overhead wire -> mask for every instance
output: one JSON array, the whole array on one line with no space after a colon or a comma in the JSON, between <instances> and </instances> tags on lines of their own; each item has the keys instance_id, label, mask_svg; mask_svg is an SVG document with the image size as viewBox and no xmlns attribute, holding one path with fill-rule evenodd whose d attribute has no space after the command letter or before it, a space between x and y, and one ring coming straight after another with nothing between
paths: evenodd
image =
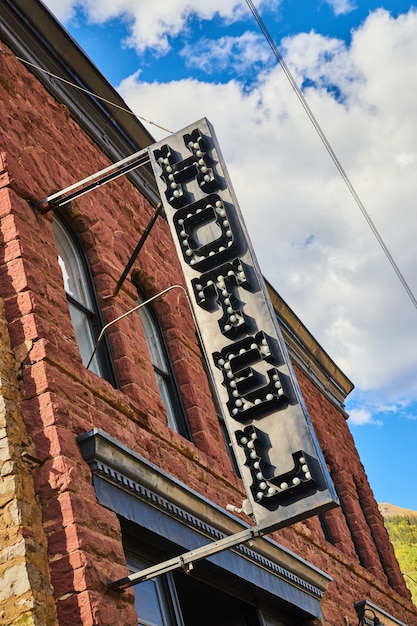
<instances>
[{"instance_id":1,"label":"overhead wire","mask_svg":"<svg viewBox=\"0 0 417 626\"><path fill-rule=\"evenodd\" d=\"M133 111L101 96L56 74L31 62L16 55L12 55L8 53L0 48L0 52L6 56L13 56L22 63L35 69L53 78L85 93L105 103L139 119L144 122L154 126L170 134L174 133L173 131L162 126L137 114Z\"/></svg>"},{"instance_id":2,"label":"overhead wire","mask_svg":"<svg viewBox=\"0 0 417 626\"><path fill-rule=\"evenodd\" d=\"M348 176L311 109L302 91L298 85L286 63L281 53L269 32L259 13L251 0L245 0L248 6L259 27L299 100L341 176L378 242L415 308L417 308L417 300L413 292L393 257L360 198Z\"/></svg>"}]
</instances>

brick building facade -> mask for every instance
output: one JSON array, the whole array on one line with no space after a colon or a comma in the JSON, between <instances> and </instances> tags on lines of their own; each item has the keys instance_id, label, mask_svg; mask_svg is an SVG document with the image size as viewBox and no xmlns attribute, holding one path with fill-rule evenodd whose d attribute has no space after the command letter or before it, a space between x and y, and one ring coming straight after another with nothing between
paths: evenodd
<instances>
[{"instance_id":1,"label":"brick building facade","mask_svg":"<svg viewBox=\"0 0 417 626\"><path fill-rule=\"evenodd\" d=\"M271 286L267 285L307 408L342 506L245 544L139 584L122 594L107 583L247 528L251 520L242 512L228 512L227 504L240 508L246 495L227 446L187 298L183 291L184 280L167 222L159 216L118 295L112 293L160 198L150 168L140 168L71 202L52 213L32 204L153 143L153 139L135 118L90 95L96 92L111 101L126 106L68 35L37 0L4 0L1 6L0 101L0 217L1 221L0 302L0 470L0 623L62 625L160 624L165 626L218 624L255 626L310 625L354 626L363 615L364 623L417 625L417 617L347 425L343 402L353 386ZM162 291L164 295L110 326L88 370L86 366L102 327ZM35 67L42 68L88 90L79 91Z\"/></svg>"}]
</instances>

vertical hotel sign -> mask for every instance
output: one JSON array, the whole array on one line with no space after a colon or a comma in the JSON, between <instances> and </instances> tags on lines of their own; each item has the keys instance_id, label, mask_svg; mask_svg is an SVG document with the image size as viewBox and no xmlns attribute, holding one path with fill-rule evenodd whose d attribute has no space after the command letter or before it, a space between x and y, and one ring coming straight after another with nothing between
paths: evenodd
<instances>
[{"instance_id":1,"label":"vertical hotel sign","mask_svg":"<svg viewBox=\"0 0 417 626\"><path fill-rule=\"evenodd\" d=\"M336 496L291 367L283 339L211 125L205 118L149 148L152 165L164 207L193 302L196 317L214 385L256 522L261 531L271 531L338 505Z\"/></svg>"}]
</instances>

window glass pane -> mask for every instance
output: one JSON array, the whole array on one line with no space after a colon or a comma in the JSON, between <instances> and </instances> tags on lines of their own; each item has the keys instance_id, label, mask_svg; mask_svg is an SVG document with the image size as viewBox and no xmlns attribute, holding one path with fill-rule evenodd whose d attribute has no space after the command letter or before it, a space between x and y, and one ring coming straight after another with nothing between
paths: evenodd
<instances>
[{"instance_id":1,"label":"window glass pane","mask_svg":"<svg viewBox=\"0 0 417 626\"><path fill-rule=\"evenodd\" d=\"M81 260L75 247L62 226L56 218L53 223L54 234L58 251L59 261L63 274L65 291L77 301L85 307L92 311L93 307L89 292L88 283Z\"/></svg>"},{"instance_id":2,"label":"window glass pane","mask_svg":"<svg viewBox=\"0 0 417 626\"><path fill-rule=\"evenodd\" d=\"M166 349L163 336L158 324L152 313L152 309L147 306L143 306L138 310L140 319L142 324L157 382L161 398L165 406L167 414L167 419L169 427L187 437L189 437L189 433L178 392ZM139 296L139 303L143 301Z\"/></svg>"},{"instance_id":3,"label":"window glass pane","mask_svg":"<svg viewBox=\"0 0 417 626\"><path fill-rule=\"evenodd\" d=\"M167 414L168 423L169 427L175 430L178 430L176 421L175 416L175 411L171 399L169 391L169 381L164 377L156 371L155 372L161 398L166 408Z\"/></svg>"},{"instance_id":4,"label":"window glass pane","mask_svg":"<svg viewBox=\"0 0 417 626\"><path fill-rule=\"evenodd\" d=\"M136 612L138 617L138 626L182 626L182 622L180 619L180 624L173 618L174 612L171 598L163 577L157 577L157 578L145 581L138 584L133 587ZM127 563L130 573L133 573L144 569L150 565L147 561L143 560L135 554L128 552L126 555Z\"/></svg>"},{"instance_id":5,"label":"window glass pane","mask_svg":"<svg viewBox=\"0 0 417 626\"><path fill-rule=\"evenodd\" d=\"M164 626L165 624L161 607L158 596L156 582L152 580L148 580L137 585L134 591L135 601L135 606L138 617L138 624L141 626Z\"/></svg>"},{"instance_id":6,"label":"window glass pane","mask_svg":"<svg viewBox=\"0 0 417 626\"><path fill-rule=\"evenodd\" d=\"M62 272L65 290L67 294L69 310L83 365L86 366L90 359L93 352L96 340L96 334L93 329L93 324L96 319L90 283L84 264L79 252L70 235L56 217L53 222L53 229L58 255L58 259ZM102 366L97 353L88 368L101 377L104 376Z\"/></svg>"},{"instance_id":7,"label":"window glass pane","mask_svg":"<svg viewBox=\"0 0 417 626\"><path fill-rule=\"evenodd\" d=\"M69 310L81 357L85 367L88 363L94 350L94 343L92 334L90 321L87 315L70 302L68 302ZM89 369L98 375L102 377L102 369L96 353L89 367Z\"/></svg>"},{"instance_id":8,"label":"window glass pane","mask_svg":"<svg viewBox=\"0 0 417 626\"><path fill-rule=\"evenodd\" d=\"M168 373L168 367L161 342L158 329L146 305L139 309L139 314L145 333L147 342L153 365L163 372Z\"/></svg>"}]
</instances>

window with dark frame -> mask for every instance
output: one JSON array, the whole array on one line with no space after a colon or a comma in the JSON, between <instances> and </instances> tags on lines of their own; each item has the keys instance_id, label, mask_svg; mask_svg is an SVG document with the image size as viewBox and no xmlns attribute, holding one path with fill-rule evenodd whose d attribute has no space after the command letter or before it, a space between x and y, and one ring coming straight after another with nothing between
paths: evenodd
<instances>
[{"instance_id":1,"label":"window with dark frame","mask_svg":"<svg viewBox=\"0 0 417 626\"><path fill-rule=\"evenodd\" d=\"M89 266L83 250L68 226L60 217L55 216L53 222L53 229L58 255L58 259L62 272L69 310L75 334L83 365L87 367L103 324L99 309ZM109 349L106 339L101 344L90 364L89 369L116 387L116 380Z\"/></svg>"},{"instance_id":2,"label":"window with dark frame","mask_svg":"<svg viewBox=\"0 0 417 626\"><path fill-rule=\"evenodd\" d=\"M135 607L138 618L138 626L183 626L176 593L173 587L171 574L157 577L142 582L134 587L134 593ZM129 551L126 555L128 569L130 574L149 567L151 563L145 559Z\"/></svg>"},{"instance_id":3,"label":"window with dark frame","mask_svg":"<svg viewBox=\"0 0 417 626\"><path fill-rule=\"evenodd\" d=\"M138 311L143 328L149 351L160 394L162 400L166 409L168 424L170 428L187 438L191 440L191 435L172 367L162 330L153 310L149 305L145 304ZM144 302L144 298L139 294L138 299L138 303Z\"/></svg>"},{"instance_id":4,"label":"window with dark frame","mask_svg":"<svg viewBox=\"0 0 417 626\"><path fill-rule=\"evenodd\" d=\"M138 626L196 626L211 626L215 624L219 626L260 626L259 616L255 607L221 590L178 570L137 584L133 588L135 600L135 606L138 617ZM132 552L126 551L127 564L130 572L140 571L152 564ZM281 626L281 622L276 622L277 626Z\"/></svg>"}]
</instances>

